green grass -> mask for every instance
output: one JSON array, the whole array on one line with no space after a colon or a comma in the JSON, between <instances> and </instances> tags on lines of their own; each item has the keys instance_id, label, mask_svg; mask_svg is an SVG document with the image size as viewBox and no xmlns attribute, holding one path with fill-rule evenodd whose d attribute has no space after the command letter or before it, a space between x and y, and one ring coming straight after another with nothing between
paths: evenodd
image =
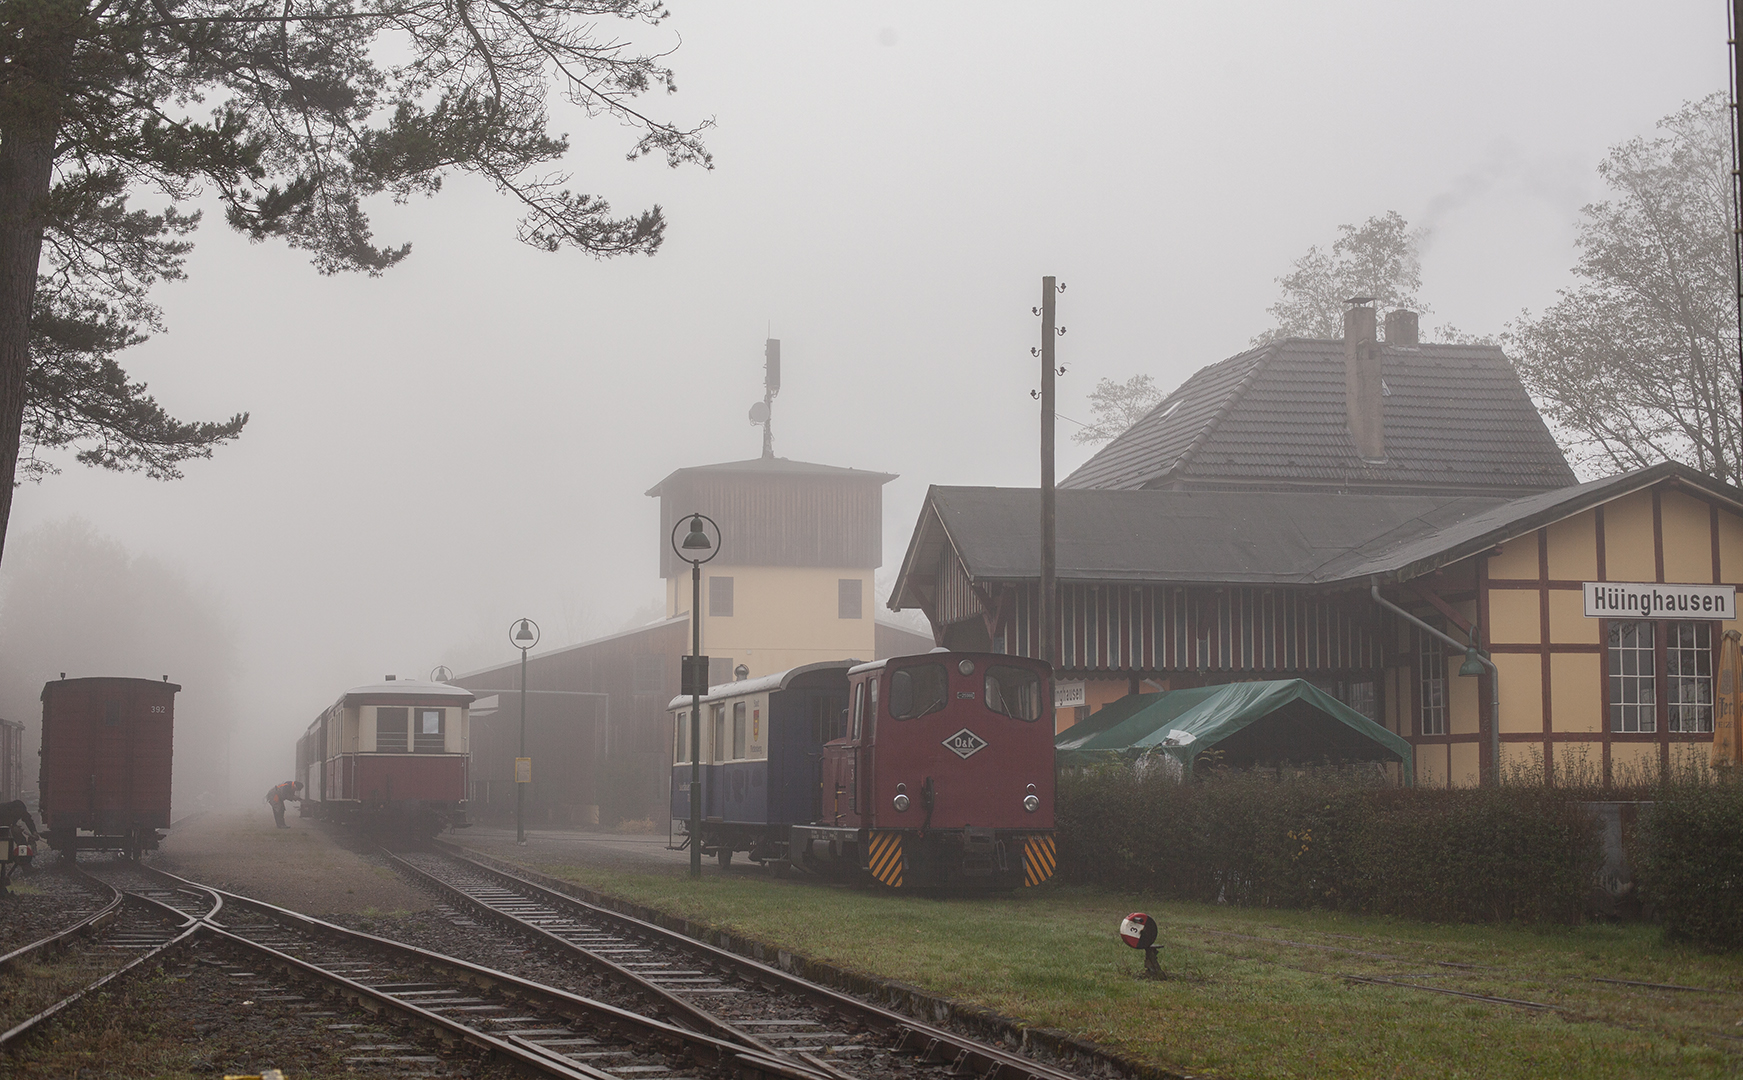
<instances>
[{"instance_id":1,"label":"green grass","mask_svg":"<svg viewBox=\"0 0 1743 1080\"><path fill-rule=\"evenodd\" d=\"M1666 946L1656 928L1636 925L1541 929L1506 926L1450 926L1318 912L1256 910L1160 902L1100 889L1053 885L1000 897L934 899L743 875L690 879L546 864L534 868L584 886L855 970L1091 1040L1122 1056L1179 1072L1246 1077L1550 1077L1613 1078L1734 1076L1743 1071L1743 959ZM1159 920L1163 982L1142 979L1142 955L1118 943L1117 921L1132 910L1145 910ZM1413 989L1411 983L1540 1003L1552 1010L1500 1005ZM1722 992L1689 993L1596 982L1598 978L1699 986ZM1346 976L1395 980L1386 986L1354 981Z\"/></svg>"}]
</instances>

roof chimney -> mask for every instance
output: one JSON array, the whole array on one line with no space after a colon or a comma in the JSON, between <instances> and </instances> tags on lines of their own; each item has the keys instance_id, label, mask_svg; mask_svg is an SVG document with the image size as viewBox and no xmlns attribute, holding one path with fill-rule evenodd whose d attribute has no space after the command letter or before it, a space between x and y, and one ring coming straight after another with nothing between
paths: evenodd
<instances>
[{"instance_id":1,"label":"roof chimney","mask_svg":"<svg viewBox=\"0 0 1743 1080\"><path fill-rule=\"evenodd\" d=\"M1384 339L1387 344L1413 346L1419 344L1419 316L1416 312L1400 309L1387 312L1384 324Z\"/></svg>"},{"instance_id":2,"label":"roof chimney","mask_svg":"<svg viewBox=\"0 0 1743 1080\"><path fill-rule=\"evenodd\" d=\"M1381 351L1376 340L1375 312L1372 297L1356 297L1345 301L1351 305L1344 313L1344 333L1347 425L1358 454L1366 462L1377 463L1385 460L1383 431ZM1388 317L1388 329L1393 321Z\"/></svg>"}]
</instances>

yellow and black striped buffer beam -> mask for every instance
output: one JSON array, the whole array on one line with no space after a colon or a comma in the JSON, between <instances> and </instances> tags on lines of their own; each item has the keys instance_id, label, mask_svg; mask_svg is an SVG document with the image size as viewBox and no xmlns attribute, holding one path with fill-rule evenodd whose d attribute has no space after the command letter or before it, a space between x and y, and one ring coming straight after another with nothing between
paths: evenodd
<instances>
[{"instance_id":1,"label":"yellow and black striped buffer beam","mask_svg":"<svg viewBox=\"0 0 1743 1080\"><path fill-rule=\"evenodd\" d=\"M899 888L903 882L902 833L892 831L872 831L869 843L869 866L872 874L877 880L890 887Z\"/></svg>"},{"instance_id":2,"label":"yellow and black striped buffer beam","mask_svg":"<svg viewBox=\"0 0 1743 1080\"><path fill-rule=\"evenodd\" d=\"M1024 848L1024 887L1037 885L1049 879L1054 874L1056 866L1056 852L1053 834L1028 835Z\"/></svg>"}]
</instances>

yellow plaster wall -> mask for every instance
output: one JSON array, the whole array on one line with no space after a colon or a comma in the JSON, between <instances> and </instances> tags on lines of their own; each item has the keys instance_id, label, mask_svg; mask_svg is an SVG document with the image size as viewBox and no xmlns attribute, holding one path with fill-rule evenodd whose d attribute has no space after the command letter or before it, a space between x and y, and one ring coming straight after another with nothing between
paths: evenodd
<instances>
[{"instance_id":1,"label":"yellow plaster wall","mask_svg":"<svg viewBox=\"0 0 1743 1080\"><path fill-rule=\"evenodd\" d=\"M1536 644L1541 642L1541 619L1538 592L1534 590L1490 589L1489 594L1490 626L1488 632L1490 642Z\"/></svg>"},{"instance_id":2,"label":"yellow plaster wall","mask_svg":"<svg viewBox=\"0 0 1743 1080\"><path fill-rule=\"evenodd\" d=\"M1709 740L1695 743L1672 743L1670 747L1670 761L1673 772L1682 772L1690 770L1705 770L1710 764L1713 744Z\"/></svg>"},{"instance_id":3,"label":"yellow plaster wall","mask_svg":"<svg viewBox=\"0 0 1743 1080\"><path fill-rule=\"evenodd\" d=\"M1641 491L1604 505L1607 580L1650 582L1656 580L1655 553L1652 524L1652 500L1650 491Z\"/></svg>"},{"instance_id":4,"label":"yellow plaster wall","mask_svg":"<svg viewBox=\"0 0 1743 1080\"><path fill-rule=\"evenodd\" d=\"M1600 620L1587 618L1584 613L1584 599L1582 591L1564 589L1549 591L1548 598L1551 642L1558 644L1599 644Z\"/></svg>"},{"instance_id":5,"label":"yellow plaster wall","mask_svg":"<svg viewBox=\"0 0 1743 1080\"><path fill-rule=\"evenodd\" d=\"M1457 676L1459 657L1449 657L1448 672L1448 734L1470 734L1479 731L1479 680L1474 677Z\"/></svg>"},{"instance_id":6,"label":"yellow plaster wall","mask_svg":"<svg viewBox=\"0 0 1743 1080\"><path fill-rule=\"evenodd\" d=\"M1491 556L1488 562L1488 575L1492 578L1527 579L1536 580L1539 576L1537 538L1534 532L1505 542L1499 555Z\"/></svg>"},{"instance_id":7,"label":"yellow plaster wall","mask_svg":"<svg viewBox=\"0 0 1743 1080\"><path fill-rule=\"evenodd\" d=\"M1408 702L1408 669L1396 667L1385 669L1382 678L1385 697L1384 714L1386 727L1395 733L1408 734L1407 728L1402 724L1402 717Z\"/></svg>"},{"instance_id":8,"label":"yellow plaster wall","mask_svg":"<svg viewBox=\"0 0 1743 1080\"><path fill-rule=\"evenodd\" d=\"M1496 654L1491 657L1499 674L1500 698L1500 729L1502 733L1542 732L1542 678L1540 657L1536 655L1508 654Z\"/></svg>"},{"instance_id":9,"label":"yellow plaster wall","mask_svg":"<svg viewBox=\"0 0 1743 1080\"><path fill-rule=\"evenodd\" d=\"M1550 579L1587 581L1597 579L1595 514L1589 511L1574 517L1548 526L1548 571Z\"/></svg>"},{"instance_id":10,"label":"yellow plaster wall","mask_svg":"<svg viewBox=\"0 0 1743 1080\"><path fill-rule=\"evenodd\" d=\"M1451 781L1453 786L1478 786L1480 782L1480 750L1476 743L1456 743L1451 745Z\"/></svg>"},{"instance_id":11,"label":"yellow plaster wall","mask_svg":"<svg viewBox=\"0 0 1743 1080\"><path fill-rule=\"evenodd\" d=\"M1415 747L1416 785L1430 787L1447 787L1446 754L1444 746L1436 744Z\"/></svg>"},{"instance_id":12,"label":"yellow plaster wall","mask_svg":"<svg viewBox=\"0 0 1743 1080\"><path fill-rule=\"evenodd\" d=\"M1712 561L1710 513L1706 504L1674 490L1665 490L1661 497L1661 518L1664 541L1665 578L1667 582L1704 584L1712 582Z\"/></svg>"},{"instance_id":13,"label":"yellow plaster wall","mask_svg":"<svg viewBox=\"0 0 1743 1080\"><path fill-rule=\"evenodd\" d=\"M1575 654L1560 653L1550 655L1552 729L1558 732L1599 732L1606 725L1602 705L1600 678L1602 657L1597 654Z\"/></svg>"},{"instance_id":14,"label":"yellow plaster wall","mask_svg":"<svg viewBox=\"0 0 1743 1080\"><path fill-rule=\"evenodd\" d=\"M1595 738L1591 741L1561 742L1555 743L1555 781L1560 784L1594 786L1601 783L1603 751L1601 741Z\"/></svg>"},{"instance_id":15,"label":"yellow plaster wall","mask_svg":"<svg viewBox=\"0 0 1743 1080\"><path fill-rule=\"evenodd\" d=\"M734 664L745 664L754 678L807 663L852 657L870 660L875 656L875 597L872 571L861 569L731 566L715 574L703 567L702 609L708 611L709 582L715 575L734 578L733 616L703 616L702 647L704 655L732 658ZM838 580L851 577L862 581L861 618L840 619ZM669 617L689 612L692 585L687 573L667 580Z\"/></svg>"},{"instance_id":16,"label":"yellow plaster wall","mask_svg":"<svg viewBox=\"0 0 1743 1080\"><path fill-rule=\"evenodd\" d=\"M1633 782L1649 782L1659 775L1658 745L1651 743L1611 743L1611 773L1613 782L1624 785Z\"/></svg>"},{"instance_id":17,"label":"yellow plaster wall","mask_svg":"<svg viewBox=\"0 0 1743 1080\"><path fill-rule=\"evenodd\" d=\"M1743 519L1722 508L1719 513L1719 531L1721 572L1723 581L1732 583L1743 581Z\"/></svg>"},{"instance_id":18,"label":"yellow plaster wall","mask_svg":"<svg viewBox=\"0 0 1743 1080\"><path fill-rule=\"evenodd\" d=\"M1501 743L1502 776L1504 780L1517 779L1541 783L1543 767L1542 743Z\"/></svg>"}]
</instances>

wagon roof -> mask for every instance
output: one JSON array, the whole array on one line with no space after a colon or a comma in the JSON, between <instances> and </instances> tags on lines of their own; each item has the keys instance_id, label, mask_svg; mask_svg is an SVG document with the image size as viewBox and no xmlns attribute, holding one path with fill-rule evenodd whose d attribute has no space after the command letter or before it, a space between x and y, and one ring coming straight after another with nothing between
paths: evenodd
<instances>
[{"instance_id":1,"label":"wagon roof","mask_svg":"<svg viewBox=\"0 0 1743 1080\"><path fill-rule=\"evenodd\" d=\"M161 680L144 678L113 676L97 676L80 678L52 680L44 684L40 700L46 700L52 689L58 687L66 689L93 689L96 684L127 683L166 689L172 692L181 692L181 685Z\"/></svg>"},{"instance_id":2,"label":"wagon roof","mask_svg":"<svg viewBox=\"0 0 1743 1080\"><path fill-rule=\"evenodd\" d=\"M800 666L766 676L711 686L707 694L700 697L702 702L720 701L753 694L785 689L798 676L818 671L833 670L844 671L860 662L851 659L818 662ZM687 695L678 695L668 704L668 712L689 707L692 698Z\"/></svg>"}]
</instances>

